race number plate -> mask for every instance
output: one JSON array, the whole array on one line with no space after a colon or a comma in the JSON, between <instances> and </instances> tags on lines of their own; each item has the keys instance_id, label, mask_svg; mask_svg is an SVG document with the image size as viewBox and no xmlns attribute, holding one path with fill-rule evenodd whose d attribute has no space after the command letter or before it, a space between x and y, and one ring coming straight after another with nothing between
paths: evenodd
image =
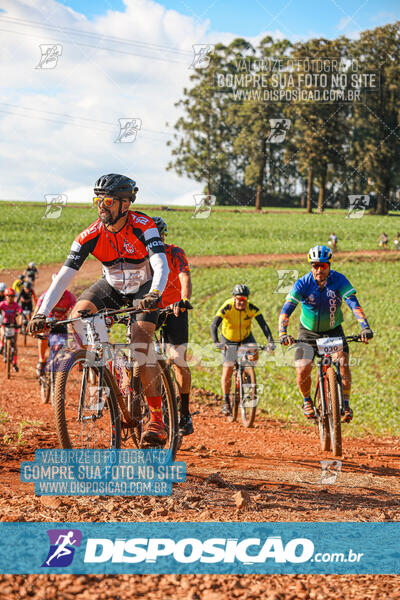
<instances>
[{"instance_id":1,"label":"race number plate","mask_svg":"<svg viewBox=\"0 0 400 600\"><path fill-rule=\"evenodd\" d=\"M15 328L13 327L6 327L5 330L5 336L8 338L13 337L15 334Z\"/></svg>"},{"instance_id":2,"label":"race number plate","mask_svg":"<svg viewBox=\"0 0 400 600\"><path fill-rule=\"evenodd\" d=\"M81 340L82 345L94 345L98 343L106 343L109 341L108 336L108 331L105 322L104 315L94 315L96 316L84 318L74 322L74 329L79 336Z\"/></svg>"},{"instance_id":3,"label":"race number plate","mask_svg":"<svg viewBox=\"0 0 400 600\"><path fill-rule=\"evenodd\" d=\"M321 355L329 355L338 352L342 351L343 347L343 339L339 337L332 338L329 337L325 338L321 338L316 340L318 352Z\"/></svg>"}]
</instances>

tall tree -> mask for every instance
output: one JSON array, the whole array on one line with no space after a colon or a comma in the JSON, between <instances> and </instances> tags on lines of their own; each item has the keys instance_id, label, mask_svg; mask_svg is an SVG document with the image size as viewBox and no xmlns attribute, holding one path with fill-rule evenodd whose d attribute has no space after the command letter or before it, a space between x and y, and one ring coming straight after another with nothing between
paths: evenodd
<instances>
[{"instance_id":1,"label":"tall tree","mask_svg":"<svg viewBox=\"0 0 400 600\"><path fill-rule=\"evenodd\" d=\"M360 69L363 74L377 73L379 77L379 92L372 90L366 93L363 102L355 103L353 109L353 126L357 133L354 138L353 167L360 176L361 189L355 193L375 192L377 199L377 214L387 214L389 199L399 185L400 137L400 37L400 21L377 29L361 32L359 40L355 41L353 47L354 55L359 61Z\"/></svg>"}]
</instances>

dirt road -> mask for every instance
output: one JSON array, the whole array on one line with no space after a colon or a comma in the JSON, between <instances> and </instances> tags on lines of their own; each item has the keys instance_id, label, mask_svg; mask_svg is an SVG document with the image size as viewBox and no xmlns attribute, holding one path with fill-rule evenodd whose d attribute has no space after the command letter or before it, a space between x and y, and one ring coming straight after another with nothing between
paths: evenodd
<instances>
[{"instance_id":1,"label":"dirt road","mask_svg":"<svg viewBox=\"0 0 400 600\"><path fill-rule=\"evenodd\" d=\"M3 440L0 452L1 470L0 512L2 521L335 521L398 521L400 517L400 442L395 438L345 438L341 469L335 483L329 485L322 477L321 461L333 458L320 452L316 427L306 425L300 428L290 423L269 420L260 414L254 429L246 430L238 423L229 424L222 415L216 397L198 389L194 394L193 408L200 411L195 420L195 433L185 439L176 459L186 461L188 474L186 483L174 485L173 496L168 498L146 497L129 498L119 497L35 497L33 485L20 482L19 469L21 460L34 460L34 449L57 447L51 406L40 406L39 391L34 372L36 356L34 340L28 340L29 345L20 351L20 373L14 374L9 382L5 381L4 365L0 362L0 435ZM126 595L128 588L142 598L187 598L193 600L214 600L225 598L315 599L324 598L400 598L397 577L385 576L172 576L103 576L31 576L23 578L0 577L0 585L7 588L7 598L103 598L134 597Z\"/></svg>"}]
</instances>

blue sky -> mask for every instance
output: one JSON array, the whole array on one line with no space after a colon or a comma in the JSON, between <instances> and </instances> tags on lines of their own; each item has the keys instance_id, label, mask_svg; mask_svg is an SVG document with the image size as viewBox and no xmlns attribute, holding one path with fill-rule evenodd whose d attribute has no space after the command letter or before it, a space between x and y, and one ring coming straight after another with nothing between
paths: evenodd
<instances>
[{"instance_id":1,"label":"blue sky","mask_svg":"<svg viewBox=\"0 0 400 600\"><path fill-rule=\"evenodd\" d=\"M2 60L0 64L0 154L4 157L0 164L0 198L40 201L48 194L66 194L70 203L92 198L92 184L102 173L121 172L137 180L141 203L194 205L197 195L203 193L204 182L197 182L166 168L171 159L171 149L166 143L174 139L174 125L182 114L176 102L181 99L183 89L191 85L190 78L195 44L229 43L240 35L257 45L261 37L267 34L296 41L318 36L335 38L342 33L355 38L360 31L400 19L400 5L392 0L273 0L160 0L52 0L2 0L0 19ZM123 124L135 124L133 136L123 144L120 137ZM49 49L55 54L49 61L42 61ZM21 156L24 156L24 177L17 177L21 170Z\"/></svg>"},{"instance_id":2,"label":"blue sky","mask_svg":"<svg viewBox=\"0 0 400 600\"><path fill-rule=\"evenodd\" d=\"M279 30L287 37L320 35L332 38L342 34L371 28L400 19L400 3L396 0L318 0L249 0L206 0L162 0L157 4L202 21L209 19L211 30L224 32L228 31L241 36L256 36L262 31L272 31ZM124 12L124 3L120 0L61 0L61 3L91 18L97 15L105 14L109 9Z\"/></svg>"}]
</instances>

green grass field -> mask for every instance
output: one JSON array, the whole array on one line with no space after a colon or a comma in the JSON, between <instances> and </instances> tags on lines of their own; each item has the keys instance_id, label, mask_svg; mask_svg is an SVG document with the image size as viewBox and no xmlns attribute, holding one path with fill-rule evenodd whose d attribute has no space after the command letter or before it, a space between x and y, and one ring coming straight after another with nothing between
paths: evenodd
<instances>
[{"instance_id":1,"label":"green grass field","mask_svg":"<svg viewBox=\"0 0 400 600\"><path fill-rule=\"evenodd\" d=\"M137 206L151 216L162 215L169 227L168 241L183 246L188 255L272 253L306 252L313 244L326 242L331 231L335 231L339 238L339 249L344 250L377 248L377 239L382 231L386 231L391 241L400 226L400 219L395 216L376 217L368 215L361 219L347 219L345 211L329 211L321 215L316 214L308 215L298 211L266 214L240 211L235 212L219 208L206 219L191 219L191 211L161 211L153 207ZM97 211L89 205L66 205L58 219L42 218L45 212L45 205L2 203L0 217L0 241L2 249L0 261L0 269L23 268L31 259L38 264L63 262L75 237L97 218Z\"/></svg>"},{"instance_id":2,"label":"green grass field","mask_svg":"<svg viewBox=\"0 0 400 600\"><path fill-rule=\"evenodd\" d=\"M398 362L399 323L395 311L398 283L394 273L399 269L392 263L372 263L348 264L341 270L356 288L360 302L376 335L370 345L354 344L350 346L353 382L352 387L352 405L356 415L353 424L347 430L355 434L366 432L398 434L400 426L400 416ZM273 333L277 337L277 326L278 316L286 295L275 292L278 280L275 268L220 268L216 269L195 270L193 274L194 293L193 302L195 309L191 314L191 340L194 344L193 373L193 384L221 394L219 379L221 371L219 353L213 349L210 334L210 324L219 305L230 296L230 292L235 282L245 282L251 289L251 299L262 311ZM258 382L264 385L261 406L269 415L290 421L305 422L301 409L301 397L296 386L292 352L278 347L273 359L262 353L257 370ZM359 333L359 327L351 312L346 305L344 326L346 334ZM300 311L298 307L291 319L290 332L296 337ZM303 264L280 265L281 268L298 269L299 277L307 272L307 267ZM253 331L258 342L263 343L265 338L255 321ZM206 363L202 365L201 354L205 357Z\"/></svg>"}]
</instances>

